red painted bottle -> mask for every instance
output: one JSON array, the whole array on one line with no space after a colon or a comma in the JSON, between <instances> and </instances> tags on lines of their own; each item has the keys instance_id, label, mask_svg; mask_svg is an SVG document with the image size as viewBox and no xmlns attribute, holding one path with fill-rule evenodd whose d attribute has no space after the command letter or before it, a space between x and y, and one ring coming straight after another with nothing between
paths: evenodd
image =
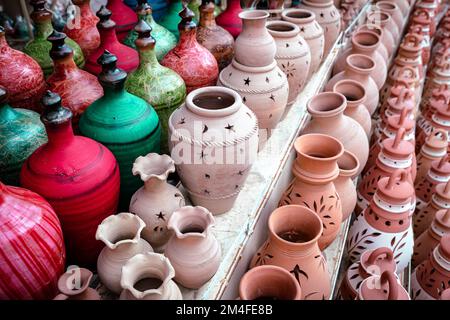
<instances>
[{"instance_id":1,"label":"red painted bottle","mask_svg":"<svg viewBox=\"0 0 450 320\"><path fill-rule=\"evenodd\" d=\"M36 150L23 165L20 178L22 186L43 196L52 206L60 219L65 240L68 262L79 266L94 267L98 256L103 246L95 237L97 227L103 219L110 215L115 214L118 202L120 182L118 164L112 153L100 143L85 137L74 135L71 122L72 114L70 110L61 106L61 98L57 94L47 91L42 100L45 110L41 118L45 126L48 137L48 142Z\"/></svg>"},{"instance_id":2,"label":"red painted bottle","mask_svg":"<svg viewBox=\"0 0 450 320\"><path fill-rule=\"evenodd\" d=\"M124 4L122 0L108 0L107 8L112 12L112 20L117 24L116 29L117 37L119 41L122 41L134 27L137 23L138 19L135 12L129 7Z\"/></svg>"},{"instance_id":3,"label":"red painted bottle","mask_svg":"<svg viewBox=\"0 0 450 320\"><path fill-rule=\"evenodd\" d=\"M235 39L241 32L242 30L242 21L239 17L239 13L243 11L240 4L240 0L227 0L227 7L225 11L219 15L216 19L217 24L225 29L232 34Z\"/></svg>"}]
</instances>

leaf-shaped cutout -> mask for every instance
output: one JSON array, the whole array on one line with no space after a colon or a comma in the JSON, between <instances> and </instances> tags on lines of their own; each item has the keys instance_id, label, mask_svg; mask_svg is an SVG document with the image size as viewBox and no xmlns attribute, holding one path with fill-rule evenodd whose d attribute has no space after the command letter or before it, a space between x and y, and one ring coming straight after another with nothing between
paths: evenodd
<instances>
[{"instance_id":1,"label":"leaf-shaped cutout","mask_svg":"<svg viewBox=\"0 0 450 320\"><path fill-rule=\"evenodd\" d=\"M375 232L371 234L371 236L376 237L380 236L382 234L379 232Z\"/></svg>"},{"instance_id":2,"label":"leaf-shaped cutout","mask_svg":"<svg viewBox=\"0 0 450 320\"><path fill-rule=\"evenodd\" d=\"M360 275L357 273L355 274L348 279L352 280L358 277Z\"/></svg>"},{"instance_id":3,"label":"leaf-shaped cutout","mask_svg":"<svg viewBox=\"0 0 450 320\"><path fill-rule=\"evenodd\" d=\"M404 252L400 252L394 256L394 260L398 259L403 253Z\"/></svg>"},{"instance_id":4,"label":"leaf-shaped cutout","mask_svg":"<svg viewBox=\"0 0 450 320\"><path fill-rule=\"evenodd\" d=\"M325 215L325 216L322 217L328 219L329 219L333 218L329 215Z\"/></svg>"},{"instance_id":5,"label":"leaf-shaped cutout","mask_svg":"<svg viewBox=\"0 0 450 320\"><path fill-rule=\"evenodd\" d=\"M367 248L364 246L360 245L355 248L359 249L364 250Z\"/></svg>"},{"instance_id":6,"label":"leaf-shaped cutout","mask_svg":"<svg viewBox=\"0 0 450 320\"><path fill-rule=\"evenodd\" d=\"M320 205L323 205L324 199L323 194L320 199Z\"/></svg>"},{"instance_id":7,"label":"leaf-shaped cutout","mask_svg":"<svg viewBox=\"0 0 450 320\"><path fill-rule=\"evenodd\" d=\"M368 230L369 229L364 229L361 233L362 236L366 234Z\"/></svg>"},{"instance_id":8,"label":"leaf-shaped cutout","mask_svg":"<svg viewBox=\"0 0 450 320\"><path fill-rule=\"evenodd\" d=\"M311 209L307 202L303 201L303 203L307 208Z\"/></svg>"},{"instance_id":9,"label":"leaf-shaped cutout","mask_svg":"<svg viewBox=\"0 0 450 320\"><path fill-rule=\"evenodd\" d=\"M314 211L317 212L317 204L315 200L313 203L313 205Z\"/></svg>"},{"instance_id":10,"label":"leaf-shaped cutout","mask_svg":"<svg viewBox=\"0 0 450 320\"><path fill-rule=\"evenodd\" d=\"M205 123L202 133L206 133L209 129L207 125Z\"/></svg>"},{"instance_id":11,"label":"leaf-shaped cutout","mask_svg":"<svg viewBox=\"0 0 450 320\"><path fill-rule=\"evenodd\" d=\"M390 244L392 245L390 246L394 246L396 239L395 235L391 240Z\"/></svg>"},{"instance_id":12,"label":"leaf-shaped cutout","mask_svg":"<svg viewBox=\"0 0 450 320\"><path fill-rule=\"evenodd\" d=\"M320 209L319 213L323 213L323 212L325 209L325 205L323 205Z\"/></svg>"},{"instance_id":13,"label":"leaf-shaped cutout","mask_svg":"<svg viewBox=\"0 0 450 320\"><path fill-rule=\"evenodd\" d=\"M373 241L368 239L363 242L366 244L372 244L375 242Z\"/></svg>"},{"instance_id":14,"label":"leaf-shaped cutout","mask_svg":"<svg viewBox=\"0 0 450 320\"><path fill-rule=\"evenodd\" d=\"M297 193L295 193L295 196L301 198L302 197L301 194Z\"/></svg>"},{"instance_id":15,"label":"leaf-shaped cutout","mask_svg":"<svg viewBox=\"0 0 450 320\"><path fill-rule=\"evenodd\" d=\"M398 250L402 249L406 244L407 243L403 243L396 249Z\"/></svg>"}]
</instances>

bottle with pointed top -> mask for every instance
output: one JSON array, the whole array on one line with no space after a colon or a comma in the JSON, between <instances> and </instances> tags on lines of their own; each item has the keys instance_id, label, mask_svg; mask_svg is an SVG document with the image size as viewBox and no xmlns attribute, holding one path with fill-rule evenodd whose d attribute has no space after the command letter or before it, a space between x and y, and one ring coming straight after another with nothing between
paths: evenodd
<instances>
[{"instance_id":1,"label":"bottle with pointed top","mask_svg":"<svg viewBox=\"0 0 450 320\"><path fill-rule=\"evenodd\" d=\"M158 116L152 106L142 99L126 91L124 85L127 78L127 73L117 67L117 57L106 50L98 59L98 63L102 66L102 71L98 78L104 90L104 96L93 103L84 112L79 123L79 129L82 134L101 143L111 150L119 163L121 183L120 209L127 211L131 197L136 190L142 186L142 181L137 177L133 176L132 171L133 162L139 156L154 152L160 153L160 146L161 128Z\"/></svg>"},{"instance_id":2,"label":"bottle with pointed top","mask_svg":"<svg viewBox=\"0 0 450 320\"><path fill-rule=\"evenodd\" d=\"M52 44L47 39L50 34L54 31L52 23L52 13L44 7L46 6L46 0L30 0L30 3L33 7L33 12L31 13L31 17L35 25L36 30L34 39L27 44L24 49L24 52L29 55L38 62L44 72L44 75L47 76L53 72L53 62L49 55ZM71 47L74 52L74 62L81 68L83 68L85 62L82 50L76 42L69 38L64 41L66 41L67 45Z\"/></svg>"},{"instance_id":3,"label":"bottle with pointed top","mask_svg":"<svg viewBox=\"0 0 450 320\"><path fill-rule=\"evenodd\" d=\"M158 61L161 61L168 52L176 46L177 42L177 38L168 30L160 25L154 20L152 7L147 3L147 0L138 0L138 5L136 11L138 17L140 21L145 21L151 28L152 32L152 36L156 41L155 49L154 50ZM136 50L136 46L135 42L138 37L138 32L135 28L129 32L128 36L124 39L123 43L132 48Z\"/></svg>"},{"instance_id":4,"label":"bottle with pointed top","mask_svg":"<svg viewBox=\"0 0 450 320\"><path fill-rule=\"evenodd\" d=\"M136 16L132 9L125 5L122 0L107 0L107 7L112 13L112 20L116 22L117 25L116 28L117 37L119 41L123 41L123 40L127 35L134 27L138 21Z\"/></svg>"},{"instance_id":5,"label":"bottle with pointed top","mask_svg":"<svg viewBox=\"0 0 450 320\"><path fill-rule=\"evenodd\" d=\"M158 23L167 29L173 34L176 36L177 40L179 39L179 35L178 24L179 24L181 20L179 14L183 9L183 5L181 0L174 0L170 1L170 4L167 12Z\"/></svg>"},{"instance_id":6,"label":"bottle with pointed top","mask_svg":"<svg viewBox=\"0 0 450 320\"><path fill-rule=\"evenodd\" d=\"M130 72L136 69L139 63L139 59L136 50L120 43L116 34L116 23L111 18L112 12L102 5L96 14L100 20L97 25L97 27L100 33L101 44L92 54L87 57L85 70L95 75L99 75L102 69L100 65L96 62L101 56L106 49L117 57L117 66L126 72Z\"/></svg>"},{"instance_id":7,"label":"bottle with pointed top","mask_svg":"<svg viewBox=\"0 0 450 320\"><path fill-rule=\"evenodd\" d=\"M160 65L157 59L155 48L158 44L152 36L152 28L142 19L134 29L138 34L138 38L135 43L138 49L140 58L140 64L137 70L129 74L124 86L128 92L137 96L145 100L153 106L159 117L162 129L161 138L161 152L168 152L168 120L173 111L183 103L186 96L186 87L184 81L177 73L170 69Z\"/></svg>"},{"instance_id":8,"label":"bottle with pointed top","mask_svg":"<svg viewBox=\"0 0 450 320\"><path fill-rule=\"evenodd\" d=\"M50 51L50 56L53 60L54 68L53 73L48 77L47 82L51 90L61 96L62 100L62 104L71 110L73 115L72 119L75 132L78 130L78 122L81 115L87 107L103 95L103 90L96 77L89 73L78 68L73 59L73 50L65 43L66 35L58 31L54 31L48 38L48 41L52 43L52 47Z\"/></svg>"},{"instance_id":9,"label":"bottle with pointed top","mask_svg":"<svg viewBox=\"0 0 450 320\"><path fill-rule=\"evenodd\" d=\"M195 89L204 87L216 85L219 71L217 62L214 56L204 47L197 42L196 36L197 28L196 24L192 21L194 16L193 12L185 6L183 10L179 14L182 19L178 26L180 34L180 39L176 47L171 50L164 58L161 63L162 65L172 69L180 75L185 82L188 93Z\"/></svg>"},{"instance_id":10,"label":"bottle with pointed top","mask_svg":"<svg viewBox=\"0 0 450 320\"><path fill-rule=\"evenodd\" d=\"M119 194L119 169L113 154L104 146L89 138L74 135L72 128L72 113L69 109L62 106L60 96L48 90L42 100L45 110L40 119L45 125L48 138L48 142L40 147L27 159L22 168L20 179L21 186L39 194L49 201L61 221L69 264L90 267L94 266L102 247L101 243L95 240L95 232L97 227L103 219L112 214L116 213Z\"/></svg>"}]
</instances>

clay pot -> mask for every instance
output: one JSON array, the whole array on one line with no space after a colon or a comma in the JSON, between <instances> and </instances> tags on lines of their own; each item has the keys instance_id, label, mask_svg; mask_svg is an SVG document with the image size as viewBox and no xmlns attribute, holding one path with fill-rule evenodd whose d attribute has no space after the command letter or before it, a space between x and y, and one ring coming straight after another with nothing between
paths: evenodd
<instances>
[{"instance_id":1,"label":"clay pot","mask_svg":"<svg viewBox=\"0 0 450 320\"><path fill-rule=\"evenodd\" d=\"M285 74L288 80L289 86L289 90L288 105L292 105L296 101L297 97L306 84L308 74L311 62L311 52L308 44L299 34L300 30L299 27L292 23L284 21L269 21L266 25L270 35L274 38L276 44L277 50L275 57L278 66Z\"/></svg>"},{"instance_id":2,"label":"clay pot","mask_svg":"<svg viewBox=\"0 0 450 320\"><path fill-rule=\"evenodd\" d=\"M375 68L375 63L373 59L365 55L359 54L351 54L346 59L346 66L344 70L331 78L325 87L325 91L332 91L334 86L338 81L348 79L358 81L365 89L367 98L364 104L367 108L370 114L373 114L378 106L379 98L378 88L374 79L370 76Z\"/></svg>"},{"instance_id":3,"label":"clay pot","mask_svg":"<svg viewBox=\"0 0 450 320\"><path fill-rule=\"evenodd\" d=\"M434 37L434 35L436 31L436 23L437 25L435 14L434 12L431 12L422 8L416 8L413 12L411 16L411 25L419 25L423 27L424 28L426 28L430 35L430 37Z\"/></svg>"},{"instance_id":4,"label":"clay pot","mask_svg":"<svg viewBox=\"0 0 450 320\"><path fill-rule=\"evenodd\" d=\"M435 58L435 64L433 68L429 69L427 77L424 88L424 91L422 99L422 104L424 104L429 100L432 95L433 90L438 89L446 85L448 89L444 91L449 92L448 88L450 85L450 51L446 55L440 58Z\"/></svg>"},{"instance_id":5,"label":"clay pot","mask_svg":"<svg viewBox=\"0 0 450 320\"><path fill-rule=\"evenodd\" d=\"M91 281L93 276L93 273L87 269L83 268L73 267L69 267L67 271L59 278L58 283L58 288L60 292L53 300L100 300L100 296L98 292L94 289L89 287Z\"/></svg>"},{"instance_id":6,"label":"clay pot","mask_svg":"<svg viewBox=\"0 0 450 320\"><path fill-rule=\"evenodd\" d=\"M211 213L207 209L200 207L185 206L175 211L169 219L168 224L168 228L174 232L166 247L165 256L169 258L175 270L175 281L187 288L197 289L213 277L219 267L221 256L221 250L220 245L210 229L214 223L214 219Z\"/></svg>"},{"instance_id":7,"label":"clay pot","mask_svg":"<svg viewBox=\"0 0 450 320\"><path fill-rule=\"evenodd\" d=\"M328 299L330 294L330 275L328 274L326 261L319 248L318 241L323 230L321 219L311 210L303 206L295 205L287 205L276 209L270 216L268 222L268 238L254 256L250 264L250 269L262 265L273 265L281 267L290 272L296 279L302 290L302 295L304 300L313 300Z\"/></svg>"},{"instance_id":8,"label":"clay pot","mask_svg":"<svg viewBox=\"0 0 450 320\"><path fill-rule=\"evenodd\" d=\"M108 10L112 11L112 15L111 19L117 24L116 28L117 38L121 42L134 27L138 21L138 20L134 11L123 3L123 0L108 0L107 5Z\"/></svg>"},{"instance_id":9,"label":"clay pot","mask_svg":"<svg viewBox=\"0 0 450 320\"><path fill-rule=\"evenodd\" d=\"M262 266L255 267L244 274L240 281L239 288L239 296L241 300L267 300L271 299L278 300L302 300L302 291L299 284L294 276L286 270L280 267L271 265L264 265Z\"/></svg>"},{"instance_id":10,"label":"clay pot","mask_svg":"<svg viewBox=\"0 0 450 320\"><path fill-rule=\"evenodd\" d=\"M118 214L107 217L98 227L96 233L96 239L101 241L106 245L103 249L98 257L97 264L97 271L101 281L110 291L119 294L122 290L120 283L122 268L129 259L139 253L154 252L149 243L141 238L141 233L145 226L144 221L134 214L122 212Z\"/></svg>"},{"instance_id":11,"label":"clay pot","mask_svg":"<svg viewBox=\"0 0 450 320\"><path fill-rule=\"evenodd\" d=\"M394 1L377 1L377 2L374 7L382 12L385 12L389 14L395 23L400 35L403 28L403 26L405 21L400 8Z\"/></svg>"},{"instance_id":12,"label":"clay pot","mask_svg":"<svg viewBox=\"0 0 450 320\"><path fill-rule=\"evenodd\" d=\"M357 30L357 32L362 31L374 32L375 33L380 37L380 43L376 51L381 55L386 65L387 66L388 66L389 60L389 55L386 47L383 41L384 30L379 26L377 25L368 24L364 24L360 26L359 26Z\"/></svg>"},{"instance_id":13,"label":"clay pot","mask_svg":"<svg viewBox=\"0 0 450 320\"><path fill-rule=\"evenodd\" d=\"M240 0L228 0L226 10L221 13L216 19L217 24L221 26L227 30L235 39L241 33L242 29L242 21L239 17L239 14L243 11L240 4Z\"/></svg>"},{"instance_id":14,"label":"clay pot","mask_svg":"<svg viewBox=\"0 0 450 320\"><path fill-rule=\"evenodd\" d=\"M357 158L351 153L345 150L343 154L340 158L338 158L337 162L339 169L339 176L334 182L335 187L337 192L341 199L342 207L342 221L344 221L351 216L356 205L357 199L356 187L353 180L356 177L359 166L359 162Z\"/></svg>"},{"instance_id":15,"label":"clay pot","mask_svg":"<svg viewBox=\"0 0 450 320\"><path fill-rule=\"evenodd\" d=\"M167 242L172 234L167 227L167 223L172 213L185 205L184 197L178 189L167 182L168 175L175 172L175 167L174 162L169 156L149 153L145 157L141 156L137 158L133 165L133 175L139 175L144 184L131 198L130 208L130 212L137 214L144 221L146 226L143 230L142 234L143 238L149 242L155 250L160 251Z\"/></svg>"},{"instance_id":16,"label":"clay pot","mask_svg":"<svg viewBox=\"0 0 450 320\"><path fill-rule=\"evenodd\" d=\"M371 27L372 25L379 26L383 31L381 37L381 41L384 45L388 53L388 57L392 57L395 52L396 48L396 41L392 30L395 30L395 28L391 28L391 24L394 23L390 15L384 12L380 11L372 11L367 14L367 21Z\"/></svg>"},{"instance_id":17,"label":"clay pot","mask_svg":"<svg viewBox=\"0 0 450 320\"><path fill-rule=\"evenodd\" d=\"M307 43L310 49L311 57L311 61L307 79L309 79L313 73L315 73L319 68L324 56L324 50L325 42L324 31L317 21L315 14L311 11L303 9L288 9L282 12L282 19L295 24L300 28L300 35Z\"/></svg>"},{"instance_id":18,"label":"clay pot","mask_svg":"<svg viewBox=\"0 0 450 320\"><path fill-rule=\"evenodd\" d=\"M389 2L397 4L401 12L404 19L408 17L409 12L411 5L409 1L410 0L385 0L385 2Z\"/></svg>"},{"instance_id":19,"label":"clay pot","mask_svg":"<svg viewBox=\"0 0 450 320\"><path fill-rule=\"evenodd\" d=\"M432 40L430 34L429 29L417 24L412 24L409 29L408 34L413 34L419 37L420 38L421 48L421 55L424 65L428 65L428 64L430 60L431 52Z\"/></svg>"},{"instance_id":20,"label":"clay pot","mask_svg":"<svg viewBox=\"0 0 450 320\"><path fill-rule=\"evenodd\" d=\"M182 300L182 295L176 283L172 280L175 275L175 271L170 262L169 259L160 254L149 252L138 254L128 260L122 269L121 285L123 290L120 296L120 300Z\"/></svg>"},{"instance_id":21,"label":"clay pot","mask_svg":"<svg viewBox=\"0 0 450 320\"><path fill-rule=\"evenodd\" d=\"M358 291L357 300L411 300L408 293L405 288L402 287L398 278L394 272L384 271L381 276L375 275L371 276L363 281Z\"/></svg>"},{"instance_id":22,"label":"clay pot","mask_svg":"<svg viewBox=\"0 0 450 320\"><path fill-rule=\"evenodd\" d=\"M372 250L381 247L387 247L392 250L397 267L397 272L401 273L409 264L413 251L414 240L410 218L414 200L414 189L411 184L409 174L406 170L397 169L390 176L380 178L377 183L377 187L368 207L355 219L349 230L347 245L347 251L351 262L355 262L359 260L362 253L367 250Z\"/></svg>"},{"instance_id":23,"label":"clay pot","mask_svg":"<svg viewBox=\"0 0 450 320\"><path fill-rule=\"evenodd\" d=\"M361 172L367 161L368 157L369 146L366 134L360 124L344 114L347 104L345 96L339 93L331 92L320 93L315 96L308 102L307 106L308 112L312 115L312 120L304 127L303 134L310 133L319 133L331 135L340 141L346 150L352 152L358 159L360 166L358 170L358 174Z\"/></svg>"},{"instance_id":24,"label":"clay pot","mask_svg":"<svg viewBox=\"0 0 450 320\"><path fill-rule=\"evenodd\" d=\"M293 204L303 205L316 212L325 227L317 241L321 251L331 244L339 232L342 219L342 202L340 196L337 192L334 183L339 174L339 169L337 161L344 153L343 145L336 139L330 136L319 134L305 134L296 139L294 146L297 153L297 157L293 166L292 170L294 178L280 199L279 206L283 206Z\"/></svg>"}]
</instances>

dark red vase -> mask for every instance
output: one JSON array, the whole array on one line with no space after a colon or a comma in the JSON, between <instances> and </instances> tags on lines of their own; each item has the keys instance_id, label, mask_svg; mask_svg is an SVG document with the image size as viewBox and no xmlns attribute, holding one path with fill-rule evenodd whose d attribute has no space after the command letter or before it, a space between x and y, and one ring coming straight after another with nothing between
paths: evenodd
<instances>
[{"instance_id":1,"label":"dark red vase","mask_svg":"<svg viewBox=\"0 0 450 320\"><path fill-rule=\"evenodd\" d=\"M227 6L226 10L219 15L216 19L217 24L225 29L232 34L235 39L241 32L242 30L242 21L239 17L239 13L243 11L240 4L240 0L227 0Z\"/></svg>"},{"instance_id":2,"label":"dark red vase","mask_svg":"<svg viewBox=\"0 0 450 320\"><path fill-rule=\"evenodd\" d=\"M117 67L129 73L137 68L139 64L139 57L137 51L127 46L120 43L116 34L116 23L111 18L111 11L102 6L96 15L101 19L97 25L97 27L100 33L101 43L99 47L87 58L86 62L85 69L91 73L97 75L101 72L102 68L97 62L98 59L104 52L106 50L115 55L118 58Z\"/></svg>"},{"instance_id":3,"label":"dark red vase","mask_svg":"<svg viewBox=\"0 0 450 320\"><path fill-rule=\"evenodd\" d=\"M57 282L60 275L64 272L65 260L65 252L63 236L59 220L49 203L37 194L26 189L4 185L0 181L0 300L11 300L52 299L58 291Z\"/></svg>"},{"instance_id":4,"label":"dark red vase","mask_svg":"<svg viewBox=\"0 0 450 320\"><path fill-rule=\"evenodd\" d=\"M94 267L98 256L103 246L101 242L95 239L96 229L103 219L110 215L115 214L118 202L120 182L118 164L112 153L101 144L91 139L73 134L71 119L72 115L70 110L61 106L61 98L57 94L47 91L42 100L45 110L41 118L45 126L48 137L48 142L36 150L23 165L21 173L21 185L26 188L35 191L49 201L60 219L65 240L68 262L79 266Z\"/></svg>"},{"instance_id":5,"label":"dark red vase","mask_svg":"<svg viewBox=\"0 0 450 320\"><path fill-rule=\"evenodd\" d=\"M107 8L112 12L112 19L116 24L116 31L118 40L122 41L134 27L137 23L138 19L135 12L129 7L123 3L123 0L108 0Z\"/></svg>"}]
</instances>

